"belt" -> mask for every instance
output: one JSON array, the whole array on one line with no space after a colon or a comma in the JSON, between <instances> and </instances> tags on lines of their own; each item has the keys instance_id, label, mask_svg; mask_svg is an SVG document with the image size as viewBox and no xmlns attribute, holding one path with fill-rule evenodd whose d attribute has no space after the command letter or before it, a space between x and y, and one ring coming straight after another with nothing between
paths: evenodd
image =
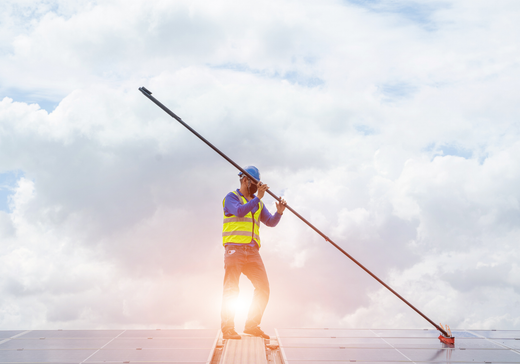
<instances>
[{"instance_id":1,"label":"belt","mask_svg":"<svg viewBox=\"0 0 520 364\"><path fill-rule=\"evenodd\" d=\"M242 249L252 249L259 250L259 248L257 244L254 245L256 246L250 246L245 244L243 245L226 245L225 248Z\"/></svg>"}]
</instances>

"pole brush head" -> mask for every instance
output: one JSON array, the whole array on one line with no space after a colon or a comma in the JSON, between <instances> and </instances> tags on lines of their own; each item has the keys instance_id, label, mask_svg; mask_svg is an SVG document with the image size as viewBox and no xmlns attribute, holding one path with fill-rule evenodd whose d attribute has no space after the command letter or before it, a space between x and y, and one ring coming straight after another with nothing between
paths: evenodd
<instances>
[{"instance_id":1,"label":"pole brush head","mask_svg":"<svg viewBox=\"0 0 520 364\"><path fill-rule=\"evenodd\" d=\"M451 330L447 324L445 329L441 323L440 326L448 335L446 337L442 331L438 338L443 343L453 346L455 338L452 335Z\"/></svg>"},{"instance_id":2,"label":"pole brush head","mask_svg":"<svg viewBox=\"0 0 520 364\"><path fill-rule=\"evenodd\" d=\"M446 337L441 333L438 338L443 343L450 345L454 345L454 342L455 338L453 337Z\"/></svg>"}]
</instances>

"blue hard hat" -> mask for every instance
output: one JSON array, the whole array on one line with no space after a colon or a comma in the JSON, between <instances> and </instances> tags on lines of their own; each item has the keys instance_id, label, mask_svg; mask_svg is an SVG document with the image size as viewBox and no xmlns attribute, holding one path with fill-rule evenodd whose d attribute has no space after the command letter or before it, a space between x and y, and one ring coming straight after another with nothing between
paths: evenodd
<instances>
[{"instance_id":1,"label":"blue hard hat","mask_svg":"<svg viewBox=\"0 0 520 364\"><path fill-rule=\"evenodd\" d=\"M258 181L262 180L261 179L259 170L254 166L247 166L243 169ZM241 172L237 175L241 176L245 174L244 173Z\"/></svg>"}]
</instances>

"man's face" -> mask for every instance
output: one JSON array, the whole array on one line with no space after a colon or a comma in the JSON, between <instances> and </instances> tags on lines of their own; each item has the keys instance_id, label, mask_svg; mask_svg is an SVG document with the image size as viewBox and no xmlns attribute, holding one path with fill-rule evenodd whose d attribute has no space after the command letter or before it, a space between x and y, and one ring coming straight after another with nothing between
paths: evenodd
<instances>
[{"instance_id":1,"label":"man's face","mask_svg":"<svg viewBox=\"0 0 520 364\"><path fill-rule=\"evenodd\" d=\"M247 183L246 181L248 188L249 186L249 192L252 194L256 193L258 189L258 187L257 183L252 180L251 179L246 177Z\"/></svg>"}]
</instances>

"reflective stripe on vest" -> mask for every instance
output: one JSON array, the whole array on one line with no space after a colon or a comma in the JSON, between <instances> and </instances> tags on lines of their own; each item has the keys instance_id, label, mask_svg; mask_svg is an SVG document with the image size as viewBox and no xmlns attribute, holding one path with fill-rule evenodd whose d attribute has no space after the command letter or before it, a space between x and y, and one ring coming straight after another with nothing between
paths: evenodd
<instances>
[{"instance_id":1,"label":"reflective stripe on vest","mask_svg":"<svg viewBox=\"0 0 520 364\"><path fill-rule=\"evenodd\" d=\"M260 247L260 237L259 235L260 219L261 212L263 208L263 203L260 201L258 209L254 215L250 212L243 217L238 217L233 215L228 217L224 213L223 224L223 229L222 236L224 245L228 243L243 244L249 244L254 239ZM233 192L239 199L242 205L247 203L246 199L235 191ZM223 202L223 208L225 205L225 198Z\"/></svg>"}]
</instances>

